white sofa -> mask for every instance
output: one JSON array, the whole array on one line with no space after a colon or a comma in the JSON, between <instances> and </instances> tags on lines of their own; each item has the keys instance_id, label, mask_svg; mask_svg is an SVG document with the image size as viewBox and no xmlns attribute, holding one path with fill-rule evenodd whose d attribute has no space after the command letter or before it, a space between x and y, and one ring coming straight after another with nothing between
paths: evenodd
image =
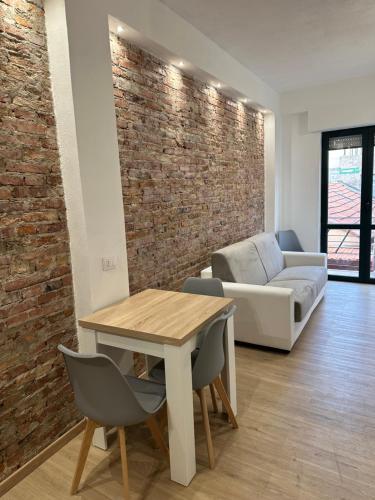
<instances>
[{"instance_id":1,"label":"white sofa","mask_svg":"<svg viewBox=\"0 0 375 500\"><path fill-rule=\"evenodd\" d=\"M314 310L324 295L327 279L327 255L322 253L296 252L282 252L273 233L263 233L248 239L214 252L212 256L212 266L203 270L201 274L201 278L218 277L223 281L225 296L234 298L238 309L235 316L235 339L239 341L282 349L290 351Z\"/></svg>"}]
</instances>

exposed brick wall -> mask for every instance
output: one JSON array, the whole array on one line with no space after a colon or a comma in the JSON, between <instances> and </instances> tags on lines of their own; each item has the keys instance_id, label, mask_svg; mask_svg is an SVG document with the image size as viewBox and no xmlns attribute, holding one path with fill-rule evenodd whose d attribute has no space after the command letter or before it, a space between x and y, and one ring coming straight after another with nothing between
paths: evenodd
<instances>
[{"instance_id":1,"label":"exposed brick wall","mask_svg":"<svg viewBox=\"0 0 375 500\"><path fill-rule=\"evenodd\" d=\"M76 343L68 236L49 76L43 10L39 2L20 0L0 0L0 237L0 481L39 452L75 423L78 418L63 369L63 362L55 347L60 341L71 347Z\"/></svg>"},{"instance_id":2,"label":"exposed brick wall","mask_svg":"<svg viewBox=\"0 0 375 500\"><path fill-rule=\"evenodd\" d=\"M263 231L264 203L264 123L261 114L227 98L210 86L184 75L176 68L166 65L151 55L113 36L111 39L115 97L126 225L128 258L131 293L149 287L177 289L187 276L196 275L208 264L213 250Z\"/></svg>"}]
</instances>

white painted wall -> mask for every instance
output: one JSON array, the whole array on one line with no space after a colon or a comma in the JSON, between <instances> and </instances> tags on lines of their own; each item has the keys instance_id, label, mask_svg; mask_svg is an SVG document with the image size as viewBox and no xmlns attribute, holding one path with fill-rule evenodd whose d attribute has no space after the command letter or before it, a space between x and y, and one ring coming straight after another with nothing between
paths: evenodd
<instances>
[{"instance_id":1,"label":"white painted wall","mask_svg":"<svg viewBox=\"0 0 375 500\"><path fill-rule=\"evenodd\" d=\"M280 126L279 97L277 93L219 47L192 26L156 0L45 0L47 37L60 154L70 236L76 310L78 318L129 294L124 218L113 93L108 21L110 15L128 26L145 40L188 61L197 68L271 111L275 115L277 126ZM270 114L266 119L267 138L266 143L266 201L267 229L273 229L275 222L276 179L274 173L280 171L280 142L275 141L275 122ZM115 257L117 264L116 269L104 272L101 266L101 257ZM83 332L79 332L80 346L90 338Z\"/></svg>"},{"instance_id":2,"label":"white painted wall","mask_svg":"<svg viewBox=\"0 0 375 500\"><path fill-rule=\"evenodd\" d=\"M279 185L281 181L281 119L279 114L271 113L267 113L264 117L264 151L265 173L265 206L264 221L265 231L275 231L279 225L279 194L280 190Z\"/></svg>"},{"instance_id":3,"label":"white painted wall","mask_svg":"<svg viewBox=\"0 0 375 500\"><path fill-rule=\"evenodd\" d=\"M124 219L116 126L113 106L113 96L109 40L106 34L107 20L105 16L94 16L86 24L82 17L78 18L66 9L63 0L46 1L46 23L51 76L57 126L58 139L70 237L76 312L78 318L129 294ZM112 257L116 260L116 269L104 272L102 268L102 257ZM80 346L91 339L86 332L78 329ZM80 35L83 29L85 36Z\"/></svg>"},{"instance_id":4,"label":"white painted wall","mask_svg":"<svg viewBox=\"0 0 375 500\"><path fill-rule=\"evenodd\" d=\"M371 125L375 124L375 109L373 96L375 87L375 74L371 76L346 80L326 85L322 85L289 92L282 94L281 99L281 104L282 112L287 114L308 111L308 122L307 127L310 132L315 132L360 126Z\"/></svg>"},{"instance_id":5,"label":"white painted wall","mask_svg":"<svg viewBox=\"0 0 375 500\"><path fill-rule=\"evenodd\" d=\"M341 129L375 124L375 108L372 104L374 100L375 76L364 77L338 82L334 84L317 86L281 94L281 105L283 124L283 140L281 193L280 228L285 229L294 229L297 233L305 250L317 252L320 248L320 201L321 131Z\"/></svg>"},{"instance_id":6,"label":"white painted wall","mask_svg":"<svg viewBox=\"0 0 375 500\"><path fill-rule=\"evenodd\" d=\"M281 228L286 229L293 228L299 236L303 248L307 251L317 251L319 247L320 233L320 133L309 133L307 129L307 113L287 115L284 120L283 137L283 148L282 197Z\"/></svg>"}]
</instances>

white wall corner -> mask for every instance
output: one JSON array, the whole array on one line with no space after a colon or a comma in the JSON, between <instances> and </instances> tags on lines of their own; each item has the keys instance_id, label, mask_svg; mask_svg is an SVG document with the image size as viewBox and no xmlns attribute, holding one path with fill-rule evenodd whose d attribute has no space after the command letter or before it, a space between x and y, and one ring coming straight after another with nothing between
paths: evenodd
<instances>
[{"instance_id":1,"label":"white wall corner","mask_svg":"<svg viewBox=\"0 0 375 500\"><path fill-rule=\"evenodd\" d=\"M264 212L264 229L268 232L273 232L277 230L276 212L277 206L277 183L279 176L279 171L276 156L276 124L275 115L272 113L268 113L264 115L264 197L265 201Z\"/></svg>"},{"instance_id":2,"label":"white wall corner","mask_svg":"<svg viewBox=\"0 0 375 500\"><path fill-rule=\"evenodd\" d=\"M81 14L72 11L73 2L61 0L46 0L45 4L47 36L51 78L64 191L66 204L71 254L76 317L80 317L128 295L129 291L124 218L114 105L108 27L107 19L96 17L87 24ZM116 257L116 270L102 271L101 258L109 255ZM79 343L85 342L85 334L78 328Z\"/></svg>"}]
</instances>

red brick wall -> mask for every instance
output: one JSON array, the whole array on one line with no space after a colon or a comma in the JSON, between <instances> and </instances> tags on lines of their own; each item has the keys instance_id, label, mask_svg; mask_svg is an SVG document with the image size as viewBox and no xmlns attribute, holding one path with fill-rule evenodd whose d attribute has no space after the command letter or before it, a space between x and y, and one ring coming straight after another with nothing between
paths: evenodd
<instances>
[{"instance_id":1,"label":"red brick wall","mask_svg":"<svg viewBox=\"0 0 375 500\"><path fill-rule=\"evenodd\" d=\"M62 360L56 349L58 342L71 346L75 344L75 327L68 236L49 76L43 10L36 1L14 0L0 0L0 248L0 481L56 439L77 421L78 415L73 405L71 392L68 388Z\"/></svg>"},{"instance_id":2,"label":"red brick wall","mask_svg":"<svg viewBox=\"0 0 375 500\"><path fill-rule=\"evenodd\" d=\"M196 275L209 263L211 251L262 231L264 212L264 170L263 115L227 98L208 85L188 77L175 68L165 64L149 54L112 37L111 41L113 64L114 85L126 225L130 286L132 293L147 287L178 288L187 276Z\"/></svg>"}]
</instances>

